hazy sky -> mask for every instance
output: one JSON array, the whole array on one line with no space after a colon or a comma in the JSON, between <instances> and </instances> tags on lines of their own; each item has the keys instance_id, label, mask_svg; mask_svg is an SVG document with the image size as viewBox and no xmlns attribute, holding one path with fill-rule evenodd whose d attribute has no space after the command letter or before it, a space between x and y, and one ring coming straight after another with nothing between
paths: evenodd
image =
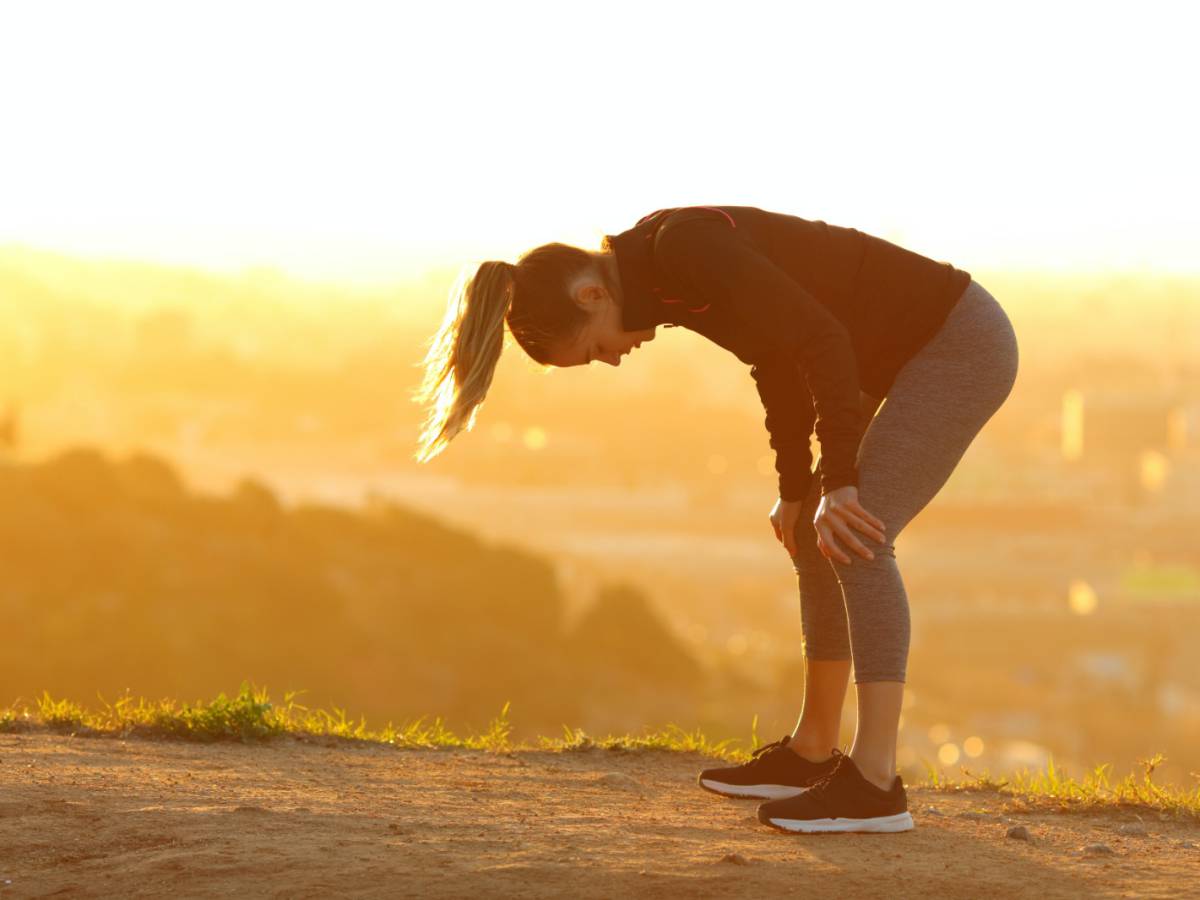
<instances>
[{"instance_id":1,"label":"hazy sky","mask_svg":"<svg viewBox=\"0 0 1200 900\"><path fill-rule=\"evenodd\" d=\"M523 249L554 239L589 246L662 205L749 204L859 228L968 269L1009 267L1200 269L1200 156L1194 94L1199 83L1190 3L877 3L538 2L468 3L52 2L0 5L0 243L214 266L274 265L302 276L370 281L487 258L514 260Z\"/></svg>"}]
</instances>

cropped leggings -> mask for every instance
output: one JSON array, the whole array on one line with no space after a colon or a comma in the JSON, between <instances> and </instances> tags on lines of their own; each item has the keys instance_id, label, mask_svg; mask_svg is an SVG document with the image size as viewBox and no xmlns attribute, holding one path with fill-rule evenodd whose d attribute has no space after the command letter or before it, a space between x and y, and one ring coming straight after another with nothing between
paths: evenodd
<instances>
[{"instance_id":1,"label":"cropped leggings","mask_svg":"<svg viewBox=\"0 0 1200 900\"><path fill-rule=\"evenodd\" d=\"M804 654L815 661L852 659L856 682L905 680L910 637L910 615L906 591L896 559L894 542L901 531L944 485L976 435L1010 395L1018 370L1018 348L1014 328L1000 303L973 279L931 339L900 369L882 405L865 428L857 453L859 503L885 523L883 543L851 527L854 534L875 556L866 560L835 535L835 539L852 561L847 563L826 558L819 550L813 521L821 496L819 478L814 477L802 507L796 534L797 555L792 558L801 600Z\"/></svg>"}]
</instances>

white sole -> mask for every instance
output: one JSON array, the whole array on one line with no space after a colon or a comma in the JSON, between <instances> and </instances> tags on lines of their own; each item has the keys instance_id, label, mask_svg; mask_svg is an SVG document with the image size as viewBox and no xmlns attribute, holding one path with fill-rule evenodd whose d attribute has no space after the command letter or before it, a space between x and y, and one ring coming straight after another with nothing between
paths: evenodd
<instances>
[{"instance_id":1,"label":"white sole","mask_svg":"<svg viewBox=\"0 0 1200 900\"><path fill-rule=\"evenodd\" d=\"M796 796L806 791L808 787L800 787L770 784L752 785L738 785L725 783L709 779L701 779L700 783L711 790L724 795L734 797L744 797L764 799L783 799Z\"/></svg>"},{"instance_id":2,"label":"white sole","mask_svg":"<svg viewBox=\"0 0 1200 900\"><path fill-rule=\"evenodd\" d=\"M914 823L909 811L887 816L861 819L839 818L803 819L793 819L768 817L770 824L789 831L810 833L821 832L899 832L914 829Z\"/></svg>"}]
</instances>

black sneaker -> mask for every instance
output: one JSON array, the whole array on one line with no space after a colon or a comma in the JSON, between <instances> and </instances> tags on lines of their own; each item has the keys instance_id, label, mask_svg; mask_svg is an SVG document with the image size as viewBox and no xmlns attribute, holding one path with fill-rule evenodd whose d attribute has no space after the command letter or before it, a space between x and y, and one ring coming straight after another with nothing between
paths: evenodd
<instances>
[{"instance_id":1,"label":"black sneaker","mask_svg":"<svg viewBox=\"0 0 1200 900\"><path fill-rule=\"evenodd\" d=\"M885 791L866 779L851 758L835 749L836 763L832 774L813 785L806 791L794 797L767 801L759 805L757 815L759 821L777 829L790 832L894 832L911 830L914 824L907 805L907 798L901 777L897 774L890 789Z\"/></svg>"},{"instance_id":2,"label":"black sneaker","mask_svg":"<svg viewBox=\"0 0 1200 900\"><path fill-rule=\"evenodd\" d=\"M779 740L764 745L754 750L750 762L737 766L705 769L698 774L698 784L706 790L723 796L768 799L789 798L801 793L818 780L829 775L837 765L837 750L827 761L815 762L803 758L787 746L792 735L785 735Z\"/></svg>"}]
</instances>

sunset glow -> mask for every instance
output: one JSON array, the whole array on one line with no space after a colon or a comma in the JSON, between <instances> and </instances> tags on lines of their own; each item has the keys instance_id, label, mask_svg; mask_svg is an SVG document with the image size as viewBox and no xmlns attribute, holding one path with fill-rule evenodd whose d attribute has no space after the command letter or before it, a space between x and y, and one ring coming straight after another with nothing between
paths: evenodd
<instances>
[{"instance_id":1,"label":"sunset glow","mask_svg":"<svg viewBox=\"0 0 1200 900\"><path fill-rule=\"evenodd\" d=\"M403 279L472 259L507 258L548 239L590 245L656 207L697 202L756 205L863 229L965 268L1196 270L1200 234L1195 131L1189 124L1191 33L1170 23L1170 5L1140 5L1137 17L1074 4L1017 3L998 8L939 2L832 9L760 2L714 19L681 2L593 6L524 2L492 6L344 4L336 10L268 4L209 3L186 12L170 4L72 5L68 29L56 4L24 4L6 10L2 75L7 139L0 161L0 243L229 269L269 265L308 277L362 281Z\"/></svg>"}]
</instances>

